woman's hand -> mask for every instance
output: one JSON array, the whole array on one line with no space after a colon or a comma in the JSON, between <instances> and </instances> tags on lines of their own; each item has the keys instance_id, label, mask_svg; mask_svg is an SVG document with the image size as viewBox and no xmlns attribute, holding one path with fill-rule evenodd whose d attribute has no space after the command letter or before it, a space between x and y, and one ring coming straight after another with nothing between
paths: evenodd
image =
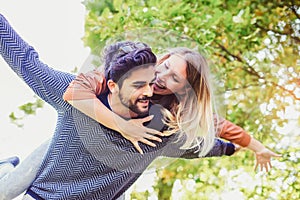
<instances>
[{"instance_id":1,"label":"woman's hand","mask_svg":"<svg viewBox=\"0 0 300 200\"><path fill-rule=\"evenodd\" d=\"M275 153L267 148L263 148L261 151L255 152L256 156L256 160L255 171L260 165L260 170L263 171L264 167L267 173L272 167L271 162L271 158L274 157L281 157L281 155Z\"/></svg>"},{"instance_id":2,"label":"woman's hand","mask_svg":"<svg viewBox=\"0 0 300 200\"><path fill-rule=\"evenodd\" d=\"M148 128L142 124L149 121L153 119L153 115L147 117L139 119L132 119L127 121L123 119L118 119L118 122L117 122L119 130L118 130L121 134L121 135L132 143L139 153L143 154L143 152L138 143L139 142L141 142L147 145L154 147L157 146L152 142L148 140L150 140L159 141L157 142L162 142L162 141L159 137L153 136L156 135L163 136L163 133L160 132L154 129Z\"/></svg>"}]
</instances>

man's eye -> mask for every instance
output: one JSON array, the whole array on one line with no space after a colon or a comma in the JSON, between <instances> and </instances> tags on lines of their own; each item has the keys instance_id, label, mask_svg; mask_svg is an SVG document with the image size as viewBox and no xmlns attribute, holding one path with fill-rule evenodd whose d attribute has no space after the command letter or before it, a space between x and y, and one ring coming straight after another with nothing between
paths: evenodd
<instances>
[{"instance_id":1,"label":"man's eye","mask_svg":"<svg viewBox=\"0 0 300 200\"><path fill-rule=\"evenodd\" d=\"M134 85L135 88L138 89L143 87L143 85Z\"/></svg>"}]
</instances>

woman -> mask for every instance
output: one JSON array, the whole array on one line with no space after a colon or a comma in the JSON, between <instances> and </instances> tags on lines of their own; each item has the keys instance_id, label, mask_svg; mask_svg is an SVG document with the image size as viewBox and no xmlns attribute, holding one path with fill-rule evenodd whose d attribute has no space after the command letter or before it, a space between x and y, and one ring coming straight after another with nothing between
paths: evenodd
<instances>
[{"instance_id":1,"label":"woman","mask_svg":"<svg viewBox=\"0 0 300 200\"><path fill-rule=\"evenodd\" d=\"M105 86L106 82L104 75L100 72L95 70L86 74L80 74L70 85L64 95L64 99L75 107L102 124L121 133L126 138L131 141L137 150L141 153L143 153L138 143L139 141L152 146L156 145L149 140L161 141L159 137L154 136L154 134L160 135L171 134L178 130L187 136L187 141L184 147L193 146L199 144L196 138L203 137L204 151L200 151L200 156L205 155L212 144L212 140L215 136L214 124L217 124L217 134L221 137L241 146L246 147L255 152L257 161L255 168L259 165L267 171L271 168L270 158L279 156L265 147L260 142L255 139L250 137L243 129L226 120L217 117L213 115L212 102L212 94L209 82L209 71L207 63L204 57L198 53L187 48L181 47L173 49L159 60L156 67L156 79L153 86L154 92L152 99L152 103L158 103L167 109L165 122L172 130L162 133L143 126L144 122L151 120L151 116L143 119L134 119L126 121L107 109L97 98ZM104 72L107 76L109 74L111 63L104 63Z\"/></svg>"}]
</instances>

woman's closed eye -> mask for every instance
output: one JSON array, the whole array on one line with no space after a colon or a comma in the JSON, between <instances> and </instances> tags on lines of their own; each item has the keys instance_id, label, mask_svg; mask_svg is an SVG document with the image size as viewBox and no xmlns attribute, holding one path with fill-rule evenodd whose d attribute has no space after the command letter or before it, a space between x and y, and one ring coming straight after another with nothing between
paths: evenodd
<instances>
[{"instance_id":1,"label":"woman's closed eye","mask_svg":"<svg viewBox=\"0 0 300 200\"><path fill-rule=\"evenodd\" d=\"M169 68L169 66L165 63L163 64L166 70L170 69Z\"/></svg>"},{"instance_id":2,"label":"woman's closed eye","mask_svg":"<svg viewBox=\"0 0 300 200\"><path fill-rule=\"evenodd\" d=\"M172 77L175 82L179 83L179 80L177 76L175 75L172 76Z\"/></svg>"}]
</instances>

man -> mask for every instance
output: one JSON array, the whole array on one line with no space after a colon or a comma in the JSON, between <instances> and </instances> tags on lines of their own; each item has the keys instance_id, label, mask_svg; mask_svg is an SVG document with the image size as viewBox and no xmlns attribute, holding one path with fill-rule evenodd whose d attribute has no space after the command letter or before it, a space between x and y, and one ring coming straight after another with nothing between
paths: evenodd
<instances>
[{"instance_id":1,"label":"man","mask_svg":"<svg viewBox=\"0 0 300 200\"><path fill-rule=\"evenodd\" d=\"M181 143L176 142L176 136L163 137L161 142L157 142L155 147L141 145L145 154L139 154L130 142L114 131L98 123L74 108L62 99L63 95L70 82L74 79L74 75L52 69L40 61L35 50L19 37L11 27L4 17L0 14L0 53L15 73L22 78L35 93L54 108L58 114L58 121L54 135L35 179L27 191L27 195L35 199L115 199L121 196L134 182L152 161L159 156L194 158L198 155L195 149L185 150L180 149ZM125 54L126 58L135 58L130 60L112 57L118 61L120 68L112 71L107 83L109 91L99 96L100 100L111 109L125 118L136 117L147 114L150 106L148 98L152 95L152 82L154 78L153 65L157 59L150 49L146 48L140 51L136 50ZM227 149L222 141L217 141L219 150L215 155L223 155ZM120 76L115 81L112 77L125 71L129 71L126 76ZM160 124L150 123L149 126L163 128ZM136 61L139 55L144 55L142 60ZM153 112L161 117L155 106Z\"/></svg>"}]
</instances>

